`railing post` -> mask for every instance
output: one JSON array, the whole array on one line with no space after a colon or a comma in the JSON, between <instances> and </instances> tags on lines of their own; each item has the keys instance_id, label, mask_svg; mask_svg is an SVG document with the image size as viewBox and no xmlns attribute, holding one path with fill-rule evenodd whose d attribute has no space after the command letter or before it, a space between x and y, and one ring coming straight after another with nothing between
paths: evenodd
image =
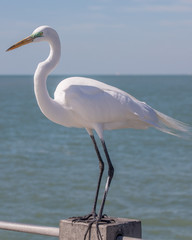
<instances>
[{"instance_id":1,"label":"railing post","mask_svg":"<svg viewBox=\"0 0 192 240\"><path fill-rule=\"evenodd\" d=\"M141 221L133 219L117 218L112 218L116 221L114 223L102 224L99 225L99 229L103 240L116 240L119 238L124 239L120 237L142 238L141 237L142 233L141 232ZM84 236L86 231L88 227L88 223L78 222L73 222L71 218L66 220L61 220L60 223L60 229L59 240L71 240L84 239ZM90 240L98 240L97 235L96 225L94 223L91 228L91 233L90 231L91 236Z\"/></svg>"}]
</instances>

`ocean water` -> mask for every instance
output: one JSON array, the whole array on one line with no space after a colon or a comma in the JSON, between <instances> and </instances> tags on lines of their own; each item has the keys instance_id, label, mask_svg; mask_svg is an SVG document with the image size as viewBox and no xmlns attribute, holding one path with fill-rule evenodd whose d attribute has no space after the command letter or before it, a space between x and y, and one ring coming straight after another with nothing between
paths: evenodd
<instances>
[{"instance_id":1,"label":"ocean water","mask_svg":"<svg viewBox=\"0 0 192 240\"><path fill-rule=\"evenodd\" d=\"M37 106L33 90L33 76L0 76L0 208L0 221L8 221L25 223L37 225L58 226L60 220L72 216L84 215L91 211L95 192L98 173L98 162L89 136L84 129L66 128L55 124L46 119ZM143 238L147 240L192 240L192 140L186 140L168 135L154 129L142 130L122 129L124 130L105 131L105 139L115 170L114 178L109 192L104 211L108 215L128 218L141 219ZM179 120L192 125L192 76L92 76L94 78L121 88L160 111ZM53 240L57 238L0 230L0 240L43 240L48 239ZM51 76L48 80L48 86L51 97L57 85L66 76ZM99 198L101 200L105 183L106 173L105 173Z\"/></svg>"}]
</instances>

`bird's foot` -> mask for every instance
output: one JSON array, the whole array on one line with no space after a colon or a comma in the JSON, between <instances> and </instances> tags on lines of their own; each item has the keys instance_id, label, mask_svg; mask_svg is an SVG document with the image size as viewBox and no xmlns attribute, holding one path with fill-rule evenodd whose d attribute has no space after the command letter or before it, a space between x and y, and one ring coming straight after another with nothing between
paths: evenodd
<instances>
[{"instance_id":1,"label":"bird's foot","mask_svg":"<svg viewBox=\"0 0 192 240\"><path fill-rule=\"evenodd\" d=\"M97 215L95 212L93 212L84 216L73 217L69 218L72 219L72 222L87 222L88 224L88 222L93 220L96 219Z\"/></svg>"},{"instance_id":2,"label":"bird's foot","mask_svg":"<svg viewBox=\"0 0 192 240\"><path fill-rule=\"evenodd\" d=\"M115 220L113 218L109 217L105 214L101 216L103 217L100 219L101 224L102 223L107 224L111 223L115 223Z\"/></svg>"},{"instance_id":3,"label":"bird's foot","mask_svg":"<svg viewBox=\"0 0 192 240\"><path fill-rule=\"evenodd\" d=\"M91 240L91 229L93 224L95 224L96 231L97 237L98 240L102 240L102 235L99 228L99 224L105 224L114 223L115 221L115 220L111 218L106 215L103 215L102 218L99 219L98 217L95 217L95 219L89 220L89 222L87 230L84 236L84 240L86 240L88 236L88 240Z\"/></svg>"},{"instance_id":4,"label":"bird's foot","mask_svg":"<svg viewBox=\"0 0 192 240\"><path fill-rule=\"evenodd\" d=\"M95 224L96 231L97 237L98 240L102 240L102 236L99 227L99 225L103 224L107 224L114 223L115 221L114 219L109 217L105 214L100 218L98 217L96 213L93 212L93 213L88 214L84 216L72 217L68 219L71 219L73 223L77 222L81 222L88 223L88 226L84 236L84 240L91 240L91 229L93 224Z\"/></svg>"}]
</instances>

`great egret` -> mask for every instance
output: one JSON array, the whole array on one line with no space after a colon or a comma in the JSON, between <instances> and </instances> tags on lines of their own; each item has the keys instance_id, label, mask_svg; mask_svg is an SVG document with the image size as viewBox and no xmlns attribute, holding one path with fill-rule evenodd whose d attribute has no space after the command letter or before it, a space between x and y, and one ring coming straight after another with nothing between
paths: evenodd
<instances>
[{"instance_id":1,"label":"great egret","mask_svg":"<svg viewBox=\"0 0 192 240\"><path fill-rule=\"evenodd\" d=\"M152 108L144 102L142 102L125 92L117 88L92 79L81 77L74 77L68 78L60 82L57 87L54 94L54 100L49 96L46 85L46 80L48 75L55 67L60 59L61 49L59 36L55 30L48 26L40 26L28 37L10 47L7 51L14 49L29 43L47 41L50 46L50 53L47 59L39 64L35 72L34 79L34 88L35 94L39 107L45 116L52 121L58 124L68 127L85 128L87 131L93 143L99 162L100 171L94 203L92 213L80 218L79 216L79 220L91 222L90 227L94 222L97 224L103 220L103 210L106 198L114 173L114 169L108 153L103 134L103 130L108 130L126 128L145 129L149 127L153 127L164 132L175 135L181 135L178 133L186 133L189 131L188 127L184 124L163 114ZM93 131L94 129L101 141L107 162L108 166L108 175L99 214L96 214L96 208L100 184L104 169L104 163L102 159L94 137Z\"/></svg>"}]
</instances>

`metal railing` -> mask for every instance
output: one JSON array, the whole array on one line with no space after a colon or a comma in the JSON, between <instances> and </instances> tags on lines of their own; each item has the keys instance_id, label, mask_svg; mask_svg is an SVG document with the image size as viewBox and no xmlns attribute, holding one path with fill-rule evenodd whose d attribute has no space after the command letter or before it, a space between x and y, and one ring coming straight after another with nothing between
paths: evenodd
<instances>
[{"instance_id":1,"label":"metal railing","mask_svg":"<svg viewBox=\"0 0 192 240\"><path fill-rule=\"evenodd\" d=\"M50 236L59 237L59 228L54 227L38 226L26 224L17 223L7 222L0 221L0 229L14 231L29 233L43 235Z\"/></svg>"},{"instance_id":2,"label":"metal railing","mask_svg":"<svg viewBox=\"0 0 192 240\"><path fill-rule=\"evenodd\" d=\"M48 236L57 237L59 238L59 228L55 227L39 226L27 224L23 224L19 223L8 222L0 221L0 229L5 230L11 231L15 231L19 232L35 234ZM142 239L126 237L122 236L118 236L116 240L140 240Z\"/></svg>"}]
</instances>

